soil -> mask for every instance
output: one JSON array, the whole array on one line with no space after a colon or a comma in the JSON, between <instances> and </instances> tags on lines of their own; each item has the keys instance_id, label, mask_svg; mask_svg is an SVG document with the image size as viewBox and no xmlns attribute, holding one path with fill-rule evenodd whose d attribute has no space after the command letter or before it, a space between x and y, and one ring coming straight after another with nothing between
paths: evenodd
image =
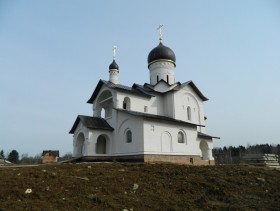
<instances>
[{"instance_id":1,"label":"soil","mask_svg":"<svg viewBox=\"0 0 280 211\"><path fill-rule=\"evenodd\" d=\"M237 165L217 166L192 166L168 164L110 163L81 163L79 164L64 164L18 167L0 167L0 210L125 210L248 210L280 210L280 171L275 169Z\"/></svg>"}]
</instances>

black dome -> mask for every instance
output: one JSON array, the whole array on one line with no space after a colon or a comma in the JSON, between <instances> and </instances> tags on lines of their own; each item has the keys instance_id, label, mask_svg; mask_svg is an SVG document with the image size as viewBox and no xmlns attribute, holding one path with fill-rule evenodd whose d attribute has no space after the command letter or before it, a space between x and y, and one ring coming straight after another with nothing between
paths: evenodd
<instances>
[{"instance_id":1,"label":"black dome","mask_svg":"<svg viewBox=\"0 0 280 211\"><path fill-rule=\"evenodd\" d=\"M170 48L165 46L160 42L158 46L151 50L151 51L148 56L148 67L152 63L159 60L167 60L171 62L175 65L176 59L175 54Z\"/></svg>"},{"instance_id":2,"label":"black dome","mask_svg":"<svg viewBox=\"0 0 280 211\"><path fill-rule=\"evenodd\" d=\"M113 62L110 64L109 69L109 70L113 70L114 69L119 70L119 67L115 61L114 59Z\"/></svg>"}]
</instances>

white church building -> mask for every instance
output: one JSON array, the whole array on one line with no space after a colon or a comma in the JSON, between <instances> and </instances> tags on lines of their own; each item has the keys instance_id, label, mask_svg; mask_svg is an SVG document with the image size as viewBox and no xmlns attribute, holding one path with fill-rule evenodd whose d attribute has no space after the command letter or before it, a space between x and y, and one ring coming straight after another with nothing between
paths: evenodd
<instances>
[{"instance_id":1,"label":"white church building","mask_svg":"<svg viewBox=\"0 0 280 211\"><path fill-rule=\"evenodd\" d=\"M205 165L210 165L214 164L214 159L212 155L213 141L216 137L206 134L205 125L204 102L208 100L192 81L188 81L183 83L175 80L175 76L176 58L174 52L163 44L160 35L160 42L158 46L152 49L148 56L148 66L150 77L150 82L143 85L134 83L131 87L120 84L118 80L119 68L116 62L114 48L114 54L113 61L109 67L109 81L104 80L100 80L87 103L92 104L93 112L93 116L87 116L79 115L76 119L69 133L73 135L73 156L83 161L126 161L149 162L168 162L184 164Z\"/></svg>"}]
</instances>

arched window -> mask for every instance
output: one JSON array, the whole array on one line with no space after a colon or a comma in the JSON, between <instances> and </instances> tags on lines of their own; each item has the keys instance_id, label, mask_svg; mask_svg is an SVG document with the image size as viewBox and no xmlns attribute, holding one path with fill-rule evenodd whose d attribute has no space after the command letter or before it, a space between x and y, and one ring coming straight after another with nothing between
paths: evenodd
<instances>
[{"instance_id":1,"label":"arched window","mask_svg":"<svg viewBox=\"0 0 280 211\"><path fill-rule=\"evenodd\" d=\"M169 76L167 74L167 82L169 85Z\"/></svg>"},{"instance_id":2,"label":"arched window","mask_svg":"<svg viewBox=\"0 0 280 211\"><path fill-rule=\"evenodd\" d=\"M179 131L178 134L178 143L184 143L185 141L184 133L181 131Z\"/></svg>"},{"instance_id":3,"label":"arched window","mask_svg":"<svg viewBox=\"0 0 280 211\"><path fill-rule=\"evenodd\" d=\"M132 133L129 129L126 133L126 141L127 143L131 143L132 141Z\"/></svg>"},{"instance_id":4,"label":"arched window","mask_svg":"<svg viewBox=\"0 0 280 211\"><path fill-rule=\"evenodd\" d=\"M157 74L157 82L159 82L159 76Z\"/></svg>"},{"instance_id":5,"label":"arched window","mask_svg":"<svg viewBox=\"0 0 280 211\"><path fill-rule=\"evenodd\" d=\"M113 102L113 97L110 91L106 90L102 92L100 96L99 96L95 105L95 111L94 116L105 118L110 118L112 116Z\"/></svg>"},{"instance_id":6,"label":"arched window","mask_svg":"<svg viewBox=\"0 0 280 211\"><path fill-rule=\"evenodd\" d=\"M126 109L127 107L127 105L125 101L123 103L123 109Z\"/></svg>"},{"instance_id":7,"label":"arched window","mask_svg":"<svg viewBox=\"0 0 280 211\"><path fill-rule=\"evenodd\" d=\"M188 120L192 121L191 120L191 109L188 105L187 110L187 114Z\"/></svg>"},{"instance_id":8,"label":"arched window","mask_svg":"<svg viewBox=\"0 0 280 211\"><path fill-rule=\"evenodd\" d=\"M105 109L103 107L101 110L101 118L105 118Z\"/></svg>"},{"instance_id":9,"label":"arched window","mask_svg":"<svg viewBox=\"0 0 280 211\"><path fill-rule=\"evenodd\" d=\"M123 109L130 110L131 105L130 100L130 98L129 97L125 97L123 103Z\"/></svg>"}]
</instances>

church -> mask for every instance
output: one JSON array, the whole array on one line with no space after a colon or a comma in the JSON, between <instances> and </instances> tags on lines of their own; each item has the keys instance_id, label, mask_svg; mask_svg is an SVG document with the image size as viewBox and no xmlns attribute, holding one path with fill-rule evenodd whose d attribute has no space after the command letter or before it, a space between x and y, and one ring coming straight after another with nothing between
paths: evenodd
<instances>
[{"instance_id":1,"label":"church","mask_svg":"<svg viewBox=\"0 0 280 211\"><path fill-rule=\"evenodd\" d=\"M213 143L213 139L220 138L206 134L205 125L204 103L208 99L191 80L183 83L175 80L176 57L174 51L163 44L160 29L160 41L158 45L150 51L148 55L147 64L150 76L150 82L142 85L134 83L132 86L121 85L118 80L119 68L116 61L115 52L116 48L114 46L113 61L109 67L109 80L100 80L87 103L92 104L93 116L78 115L69 133L73 135L73 157L83 161L120 161L143 162L168 162L181 164L198 165L213 165L215 162L212 155Z\"/></svg>"}]
</instances>

